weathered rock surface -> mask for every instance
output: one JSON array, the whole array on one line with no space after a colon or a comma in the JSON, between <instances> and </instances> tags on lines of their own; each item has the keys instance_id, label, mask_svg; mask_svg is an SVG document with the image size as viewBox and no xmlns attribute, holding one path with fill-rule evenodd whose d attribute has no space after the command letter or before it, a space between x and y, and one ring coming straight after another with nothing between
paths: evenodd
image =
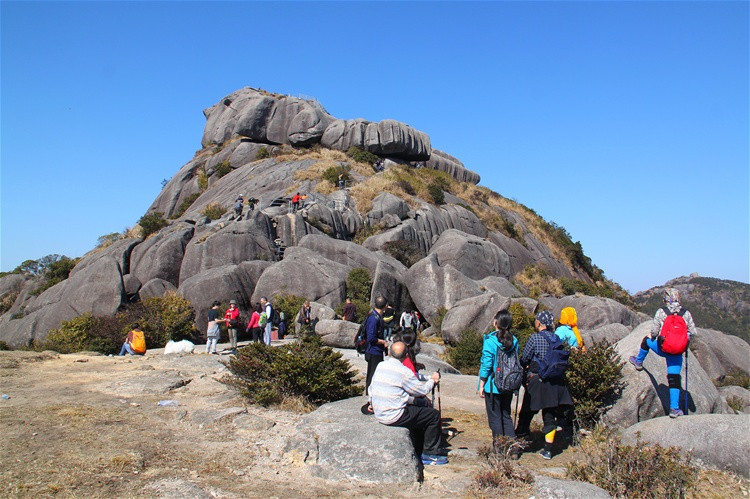
<instances>
[{"instance_id":1,"label":"weathered rock surface","mask_svg":"<svg viewBox=\"0 0 750 499\"><path fill-rule=\"evenodd\" d=\"M407 429L387 426L378 423L373 416L361 415L360 408L366 401L366 397L357 397L328 404L305 416L299 426L297 434L288 440L283 454L296 462L314 466L309 470L316 476L332 480L344 479L385 483L414 483L418 478L418 464Z\"/></svg>"},{"instance_id":2,"label":"weathered rock surface","mask_svg":"<svg viewBox=\"0 0 750 499\"><path fill-rule=\"evenodd\" d=\"M318 322L315 329L316 334L321 337L324 344L331 347L342 348L353 348L353 340L359 328L359 324L342 320L333 320L323 319Z\"/></svg>"},{"instance_id":3,"label":"weathered rock surface","mask_svg":"<svg viewBox=\"0 0 750 499\"><path fill-rule=\"evenodd\" d=\"M133 269L132 275L138 279L142 284L154 279L160 279L168 282L175 286L179 285L180 270L185 252L185 248L193 236L195 229L191 224L182 223L171 227L167 230L161 231L144 241L133 249L131 254L130 263Z\"/></svg>"},{"instance_id":4,"label":"weathered rock surface","mask_svg":"<svg viewBox=\"0 0 750 499\"><path fill-rule=\"evenodd\" d=\"M614 323L587 330L580 330L581 335L585 345L590 345L601 342L605 340L611 344L615 344L631 332L631 328L622 324Z\"/></svg>"},{"instance_id":5,"label":"weathered rock surface","mask_svg":"<svg viewBox=\"0 0 750 499\"><path fill-rule=\"evenodd\" d=\"M644 361L644 371L637 371L628 362L623 368L623 380L625 385L621 396L614 405L603 417L610 424L628 427L638 422L666 415L669 411L669 388L667 382L666 362L664 358L650 352ZM688 367L688 408L690 414L726 414L732 412L694 355L689 352ZM637 354L643 337L650 333L651 321L647 321L635 328L631 333L616 344L615 349L625 362L632 355ZM682 386L684 390L686 380L684 375L685 369L683 364L682 377ZM681 392L681 401L684 400L684 392Z\"/></svg>"},{"instance_id":6,"label":"weathered rock surface","mask_svg":"<svg viewBox=\"0 0 750 499\"><path fill-rule=\"evenodd\" d=\"M729 401L733 399L734 402L738 402L741 406L740 412L747 414L750 414L750 390L739 386L729 385L717 388L720 394L729 405Z\"/></svg>"},{"instance_id":7,"label":"weathered rock surface","mask_svg":"<svg viewBox=\"0 0 750 499\"><path fill-rule=\"evenodd\" d=\"M477 280L490 276L510 277L510 266L508 256L496 245L481 238L464 233L454 229L450 229L441 233L439 238L430 250L430 254L436 255L439 266L451 265L469 278Z\"/></svg>"},{"instance_id":8,"label":"weathered rock surface","mask_svg":"<svg viewBox=\"0 0 750 499\"><path fill-rule=\"evenodd\" d=\"M742 371L750 374L750 345L740 338L736 336L725 334L719 331L708 329L698 328L698 333L691 340L690 347L703 368L711 379L718 379L732 371Z\"/></svg>"},{"instance_id":9,"label":"weathered rock surface","mask_svg":"<svg viewBox=\"0 0 750 499\"><path fill-rule=\"evenodd\" d=\"M480 176L476 173L465 168L464 164L456 158L440 150L433 149L430 158L426 163L426 167L446 172L458 180L478 184L480 180Z\"/></svg>"},{"instance_id":10,"label":"weathered rock surface","mask_svg":"<svg viewBox=\"0 0 750 499\"><path fill-rule=\"evenodd\" d=\"M650 317L631 310L617 301L607 298L577 295L567 296L558 299L545 295L539 300L547 306L555 317L559 317L561 309L568 307L576 308L579 329L594 329L609 324L617 323L632 327L636 326Z\"/></svg>"},{"instance_id":11,"label":"weathered rock surface","mask_svg":"<svg viewBox=\"0 0 750 499\"><path fill-rule=\"evenodd\" d=\"M459 301L451 308L446 313L441 326L441 333L444 341L454 344L459 341L461 332L468 329L473 329L483 334L492 330L493 320L497 312L508 308L511 302L510 298L502 296L496 293L487 293Z\"/></svg>"},{"instance_id":12,"label":"weathered rock surface","mask_svg":"<svg viewBox=\"0 0 750 499\"><path fill-rule=\"evenodd\" d=\"M539 499L604 499L612 497L605 490L590 483L554 478L542 475L536 475L534 478L534 485L535 497Z\"/></svg>"},{"instance_id":13,"label":"weathered rock surface","mask_svg":"<svg viewBox=\"0 0 750 499\"><path fill-rule=\"evenodd\" d=\"M643 441L655 443L665 447L670 446L678 447L686 452L691 451L694 458L706 467L722 470L729 470L746 478L750 477L750 415L710 414L698 414L674 419L664 417L648 420L633 425L623 431L623 439L626 443L635 444L637 432Z\"/></svg>"}]
</instances>

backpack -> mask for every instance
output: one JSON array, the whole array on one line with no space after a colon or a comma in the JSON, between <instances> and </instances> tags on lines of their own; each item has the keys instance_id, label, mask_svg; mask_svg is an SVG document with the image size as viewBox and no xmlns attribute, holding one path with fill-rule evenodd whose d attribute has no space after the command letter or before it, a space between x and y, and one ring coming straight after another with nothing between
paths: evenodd
<instances>
[{"instance_id":1,"label":"backpack","mask_svg":"<svg viewBox=\"0 0 750 499\"><path fill-rule=\"evenodd\" d=\"M366 327L365 328L366 321L365 319L360 325L354 339L354 346L358 354L364 354L367 348Z\"/></svg>"},{"instance_id":2,"label":"backpack","mask_svg":"<svg viewBox=\"0 0 750 499\"><path fill-rule=\"evenodd\" d=\"M664 307L662 309L667 315L663 323L657 343L661 351L668 354L676 355L680 355L686 351L688 343L688 336L687 325L683 317L686 311L683 307L676 313L670 312L668 308Z\"/></svg>"},{"instance_id":3,"label":"backpack","mask_svg":"<svg viewBox=\"0 0 750 499\"><path fill-rule=\"evenodd\" d=\"M132 333L132 340L130 344L131 347L135 353L142 354L146 352L146 345L144 333L143 331L139 331L133 330Z\"/></svg>"},{"instance_id":4,"label":"backpack","mask_svg":"<svg viewBox=\"0 0 750 499\"><path fill-rule=\"evenodd\" d=\"M503 392L510 392L518 390L522 384L523 372L518 355L517 347L510 353L504 350L502 344L497 347L496 358L497 365L493 377L494 384L498 391Z\"/></svg>"},{"instance_id":5,"label":"backpack","mask_svg":"<svg viewBox=\"0 0 750 499\"><path fill-rule=\"evenodd\" d=\"M271 307L271 315L269 318L269 323L270 321L273 327L278 327L278 326L281 321L279 313L274 309L276 308Z\"/></svg>"},{"instance_id":6,"label":"backpack","mask_svg":"<svg viewBox=\"0 0 750 499\"><path fill-rule=\"evenodd\" d=\"M538 373L541 379L544 380L563 377L568 367L568 360L571 352L566 348L558 336L550 331L545 330L540 333L544 339L548 342L548 349L547 354L544 359L538 359L539 372Z\"/></svg>"},{"instance_id":7,"label":"backpack","mask_svg":"<svg viewBox=\"0 0 750 499\"><path fill-rule=\"evenodd\" d=\"M263 328L267 325L268 321L268 317L265 311L260 313L258 327Z\"/></svg>"}]
</instances>

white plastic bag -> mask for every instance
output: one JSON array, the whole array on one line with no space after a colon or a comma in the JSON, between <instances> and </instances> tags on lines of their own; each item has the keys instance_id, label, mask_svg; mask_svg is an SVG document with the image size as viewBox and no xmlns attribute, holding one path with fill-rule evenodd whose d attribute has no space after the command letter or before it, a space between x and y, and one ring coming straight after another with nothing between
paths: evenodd
<instances>
[{"instance_id":1,"label":"white plastic bag","mask_svg":"<svg viewBox=\"0 0 750 499\"><path fill-rule=\"evenodd\" d=\"M182 340L178 342L170 340L165 346L164 350L164 354L193 353L196 346L191 342L187 340Z\"/></svg>"}]
</instances>

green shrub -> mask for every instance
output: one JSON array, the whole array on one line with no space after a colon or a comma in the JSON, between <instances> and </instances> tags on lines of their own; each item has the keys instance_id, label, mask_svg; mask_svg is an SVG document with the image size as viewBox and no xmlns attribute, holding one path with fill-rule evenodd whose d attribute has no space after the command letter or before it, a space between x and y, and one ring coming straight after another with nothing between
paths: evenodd
<instances>
[{"instance_id":1,"label":"green shrub","mask_svg":"<svg viewBox=\"0 0 750 499\"><path fill-rule=\"evenodd\" d=\"M435 183L430 183L427 187L430 196L434 204L441 205L445 203L444 194L443 190L439 184Z\"/></svg>"},{"instance_id":2,"label":"green shrub","mask_svg":"<svg viewBox=\"0 0 750 499\"><path fill-rule=\"evenodd\" d=\"M35 347L41 350L52 350L64 354L85 351L95 351L103 353L112 353L117 347L117 341L100 335L99 327L99 320L87 313L69 320L62 322L60 328L50 331L44 342Z\"/></svg>"},{"instance_id":3,"label":"green shrub","mask_svg":"<svg viewBox=\"0 0 750 499\"><path fill-rule=\"evenodd\" d=\"M378 225L364 225L354 234L353 241L358 244L363 244L365 240L371 236L379 233L382 231L382 227Z\"/></svg>"},{"instance_id":4,"label":"green shrub","mask_svg":"<svg viewBox=\"0 0 750 499\"><path fill-rule=\"evenodd\" d=\"M737 395L733 395L726 399L727 403L732 410L739 414L743 411L744 405L743 399Z\"/></svg>"},{"instance_id":5,"label":"green shrub","mask_svg":"<svg viewBox=\"0 0 750 499\"><path fill-rule=\"evenodd\" d=\"M390 241L385 243L382 248L386 253L398 260L408 268L415 264L425 256L415 242L403 240L397 240L395 241Z\"/></svg>"},{"instance_id":6,"label":"green shrub","mask_svg":"<svg viewBox=\"0 0 750 499\"><path fill-rule=\"evenodd\" d=\"M71 259L65 256L53 255L59 258L46 264L42 273L45 279L43 284L31 292L32 295L38 295L47 289L67 279L70 273L77 263L78 263L79 259Z\"/></svg>"},{"instance_id":7,"label":"green shrub","mask_svg":"<svg viewBox=\"0 0 750 499\"><path fill-rule=\"evenodd\" d=\"M226 212L226 208L219 203L215 202L214 203L210 203L203 208L201 214L205 216L211 220L216 220L222 217Z\"/></svg>"},{"instance_id":8,"label":"green shrub","mask_svg":"<svg viewBox=\"0 0 750 499\"><path fill-rule=\"evenodd\" d=\"M518 341L519 353L522 353L528 339L535 331L534 323L535 321L535 316L526 312L526 309L519 303L512 303L509 308L513 319L512 332Z\"/></svg>"},{"instance_id":9,"label":"green shrub","mask_svg":"<svg viewBox=\"0 0 750 499\"><path fill-rule=\"evenodd\" d=\"M372 281L370 273L368 269L359 267L352 269L347 276L346 285L346 294L353 300L362 300L368 302L369 304L372 285Z\"/></svg>"},{"instance_id":10,"label":"green shrub","mask_svg":"<svg viewBox=\"0 0 750 499\"><path fill-rule=\"evenodd\" d=\"M325 170L322 174L322 179L328 181L334 186L338 186L339 179L339 175L342 175L341 179L346 182L350 180L350 167L343 165L342 166L330 167Z\"/></svg>"},{"instance_id":11,"label":"green shrub","mask_svg":"<svg viewBox=\"0 0 750 499\"><path fill-rule=\"evenodd\" d=\"M403 178L400 178L394 183L406 193L410 195L416 195L416 191L412 184L408 180Z\"/></svg>"},{"instance_id":12,"label":"green shrub","mask_svg":"<svg viewBox=\"0 0 750 499\"><path fill-rule=\"evenodd\" d=\"M176 211L169 217L172 219L176 219L183 215L192 204L200 197L201 193L198 192L191 194L184 199L180 204Z\"/></svg>"},{"instance_id":13,"label":"green shrub","mask_svg":"<svg viewBox=\"0 0 750 499\"><path fill-rule=\"evenodd\" d=\"M0 340L0 351L7 351L11 350L10 346L4 341L2 340Z\"/></svg>"},{"instance_id":14,"label":"green shrub","mask_svg":"<svg viewBox=\"0 0 750 499\"><path fill-rule=\"evenodd\" d=\"M352 146L347 150L346 155L358 162L367 164L372 165L380 159L378 156L368 151L366 151L354 146Z\"/></svg>"},{"instance_id":15,"label":"green shrub","mask_svg":"<svg viewBox=\"0 0 750 499\"><path fill-rule=\"evenodd\" d=\"M214 167L214 171L217 178L221 178L231 172L232 170L229 160L225 160Z\"/></svg>"},{"instance_id":16,"label":"green shrub","mask_svg":"<svg viewBox=\"0 0 750 499\"><path fill-rule=\"evenodd\" d=\"M449 363L464 374L471 375L477 375L479 371L479 366L483 342L483 335L473 329L468 329L461 332L458 342L453 346L449 346L446 350L446 357Z\"/></svg>"},{"instance_id":17,"label":"green shrub","mask_svg":"<svg viewBox=\"0 0 750 499\"><path fill-rule=\"evenodd\" d=\"M301 397L313 405L317 405L358 395L362 392L355 382L356 373L341 354L328 347L324 346L318 336L307 336L301 340L279 347L271 347L261 343L252 343L240 349L236 357L229 360L227 366L232 375L223 377L221 381L236 389L253 403L265 406L281 404L288 398Z\"/></svg>"},{"instance_id":18,"label":"green shrub","mask_svg":"<svg viewBox=\"0 0 750 499\"><path fill-rule=\"evenodd\" d=\"M0 298L0 315L4 314L11 309L13 305L19 294L19 291L13 291L3 294Z\"/></svg>"},{"instance_id":19,"label":"green shrub","mask_svg":"<svg viewBox=\"0 0 750 499\"><path fill-rule=\"evenodd\" d=\"M264 159L269 157L271 155L270 154L267 147L265 146L261 146L256 153L255 159L258 160Z\"/></svg>"},{"instance_id":20,"label":"green shrub","mask_svg":"<svg viewBox=\"0 0 750 499\"><path fill-rule=\"evenodd\" d=\"M439 338L442 333L441 329L443 320L448 310L442 306L436 310L436 316L434 320L431 324L431 326L435 332L435 333Z\"/></svg>"},{"instance_id":21,"label":"green shrub","mask_svg":"<svg viewBox=\"0 0 750 499\"><path fill-rule=\"evenodd\" d=\"M106 247L110 245L119 240L122 236L122 234L116 232L100 236L97 240L97 247Z\"/></svg>"},{"instance_id":22,"label":"green shrub","mask_svg":"<svg viewBox=\"0 0 750 499\"><path fill-rule=\"evenodd\" d=\"M197 172L197 183L200 190L202 192L206 191L208 187L208 176L205 170L205 167L201 167Z\"/></svg>"},{"instance_id":23,"label":"green shrub","mask_svg":"<svg viewBox=\"0 0 750 499\"><path fill-rule=\"evenodd\" d=\"M356 305L355 306L356 314L355 320L361 323L369 314L372 309L369 300L356 299L352 299L352 304ZM345 305L345 302L341 302L333 311L339 316L343 316L343 309Z\"/></svg>"},{"instance_id":24,"label":"green shrub","mask_svg":"<svg viewBox=\"0 0 750 499\"><path fill-rule=\"evenodd\" d=\"M635 445L624 445L619 434L597 427L591 436L582 441L579 458L568 463L567 468L567 477L572 480L587 481L604 489L614 497L643 498L684 497L694 491L699 471L692 461L692 456L675 447L664 448L656 444L648 444L638 439Z\"/></svg>"},{"instance_id":25,"label":"green shrub","mask_svg":"<svg viewBox=\"0 0 750 499\"><path fill-rule=\"evenodd\" d=\"M566 374L569 390L574 402L576 424L580 427L591 429L598 423L602 415L619 396L623 388L622 371L624 364L614 347L607 340L587 346L587 352L582 352L577 349L572 349L569 361L569 367Z\"/></svg>"},{"instance_id":26,"label":"green shrub","mask_svg":"<svg viewBox=\"0 0 750 499\"><path fill-rule=\"evenodd\" d=\"M142 237L145 238L158 231L169 224L163 217L163 213L159 212L155 212L153 213L148 213L144 215L139 219L138 223L142 229Z\"/></svg>"},{"instance_id":27,"label":"green shrub","mask_svg":"<svg viewBox=\"0 0 750 499\"><path fill-rule=\"evenodd\" d=\"M527 469L511 458L513 454L519 453L524 449L523 441L513 438L499 435L492 446L484 446L479 449L478 454L483 460L480 470L474 475L472 487L483 498L488 491L493 496L508 496L509 491L520 492L523 488L531 492L531 485L534 481L533 474Z\"/></svg>"},{"instance_id":28,"label":"green shrub","mask_svg":"<svg viewBox=\"0 0 750 499\"><path fill-rule=\"evenodd\" d=\"M273 296L273 306L277 312L283 312L289 330L293 332L294 324L293 322L295 317L300 310L306 299L305 297L286 293L283 293Z\"/></svg>"},{"instance_id":29,"label":"green shrub","mask_svg":"<svg viewBox=\"0 0 750 499\"><path fill-rule=\"evenodd\" d=\"M137 318L146 336L147 346L154 348L162 347L170 340L178 341L184 339L194 340L197 332L194 325L195 317L195 312L190 302L175 292L166 292L163 296L148 298L141 303L142 308Z\"/></svg>"}]
</instances>

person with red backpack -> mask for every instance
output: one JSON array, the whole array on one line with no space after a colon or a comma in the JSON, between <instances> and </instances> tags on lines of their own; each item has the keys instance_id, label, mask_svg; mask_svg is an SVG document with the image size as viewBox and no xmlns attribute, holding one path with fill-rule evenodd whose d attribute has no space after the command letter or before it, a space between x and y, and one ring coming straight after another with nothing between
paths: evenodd
<instances>
[{"instance_id":1,"label":"person with red backpack","mask_svg":"<svg viewBox=\"0 0 750 499\"><path fill-rule=\"evenodd\" d=\"M667 378L670 396L670 418L676 418L684 414L679 405L679 400L681 385L682 356L687 350L689 340L696 332L696 328L690 312L681 306L679 290L672 288L665 288L663 299L665 306L656 311L653 321L650 335L643 338L638 355L629 357L629 362L639 371L643 370L643 363L649 351L665 358L667 365Z\"/></svg>"}]
</instances>

